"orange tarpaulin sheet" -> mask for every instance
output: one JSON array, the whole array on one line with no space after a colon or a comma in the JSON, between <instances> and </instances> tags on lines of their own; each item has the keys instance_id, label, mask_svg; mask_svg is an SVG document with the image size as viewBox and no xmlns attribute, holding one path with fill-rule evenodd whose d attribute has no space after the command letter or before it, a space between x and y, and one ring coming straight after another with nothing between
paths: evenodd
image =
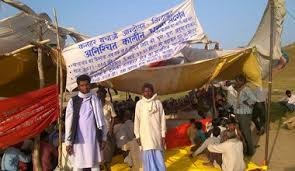
<instances>
[{"instance_id":1,"label":"orange tarpaulin sheet","mask_svg":"<svg viewBox=\"0 0 295 171\"><path fill-rule=\"evenodd\" d=\"M180 147L187 146L191 145L191 143L187 134L187 131L190 125L189 123L185 123L173 128L168 130L166 136L166 145L168 149L176 148ZM211 119L200 119L202 120L198 120L202 123L203 127L204 132L207 124L207 123L211 121Z\"/></svg>"},{"instance_id":2,"label":"orange tarpaulin sheet","mask_svg":"<svg viewBox=\"0 0 295 171\"><path fill-rule=\"evenodd\" d=\"M55 85L34 91L18 96L4 100L0 100L0 149L17 143L24 140L32 137L40 133L50 124L55 121L58 117L58 90L56 85Z\"/></svg>"}]
</instances>

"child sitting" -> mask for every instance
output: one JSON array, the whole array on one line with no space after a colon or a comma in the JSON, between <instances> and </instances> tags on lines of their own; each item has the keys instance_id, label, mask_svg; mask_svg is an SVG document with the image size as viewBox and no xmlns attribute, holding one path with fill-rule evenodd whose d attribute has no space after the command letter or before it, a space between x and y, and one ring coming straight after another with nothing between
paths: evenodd
<instances>
[{"instance_id":1,"label":"child sitting","mask_svg":"<svg viewBox=\"0 0 295 171\"><path fill-rule=\"evenodd\" d=\"M190 119L190 126L187 131L187 134L190 140L192 145L195 145L196 132L197 132L195 125L195 119Z\"/></svg>"},{"instance_id":2,"label":"child sitting","mask_svg":"<svg viewBox=\"0 0 295 171\"><path fill-rule=\"evenodd\" d=\"M196 136L194 141L195 143L195 147L194 145L191 149L192 152L196 150L197 148L201 146L202 142L203 144L206 139L206 137L204 131L202 129L202 123L198 121L196 123L195 121L195 126L197 131L196 132Z\"/></svg>"}]
</instances>

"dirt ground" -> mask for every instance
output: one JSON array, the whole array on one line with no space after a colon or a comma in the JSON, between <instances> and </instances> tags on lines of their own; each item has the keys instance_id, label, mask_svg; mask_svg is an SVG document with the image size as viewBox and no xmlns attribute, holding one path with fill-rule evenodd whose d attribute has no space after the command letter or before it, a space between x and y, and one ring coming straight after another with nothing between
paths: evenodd
<instances>
[{"instance_id":1,"label":"dirt ground","mask_svg":"<svg viewBox=\"0 0 295 171\"><path fill-rule=\"evenodd\" d=\"M272 171L295 171L295 130L288 130L284 128L278 123L279 124L273 124L271 127L269 139L269 170ZM252 157L251 161L255 162L257 164L262 164L264 159L265 153L265 137L266 139L265 133L263 136L259 137L258 144L261 147L258 147L256 152L254 156Z\"/></svg>"}]
</instances>

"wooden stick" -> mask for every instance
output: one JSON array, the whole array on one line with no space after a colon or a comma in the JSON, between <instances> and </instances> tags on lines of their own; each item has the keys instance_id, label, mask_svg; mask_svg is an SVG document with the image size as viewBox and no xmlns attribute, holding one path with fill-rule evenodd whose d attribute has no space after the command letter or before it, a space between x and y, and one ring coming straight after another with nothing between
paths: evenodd
<instances>
[{"instance_id":1,"label":"wooden stick","mask_svg":"<svg viewBox=\"0 0 295 171\"><path fill-rule=\"evenodd\" d=\"M110 91L110 88L107 88L108 93L110 98L110 102L113 103L112 95Z\"/></svg>"},{"instance_id":2,"label":"wooden stick","mask_svg":"<svg viewBox=\"0 0 295 171\"><path fill-rule=\"evenodd\" d=\"M43 61L42 52L42 48L39 47L38 50L38 69L40 81L40 88L43 88L45 85L45 80L43 66Z\"/></svg>"},{"instance_id":3,"label":"wooden stick","mask_svg":"<svg viewBox=\"0 0 295 171\"><path fill-rule=\"evenodd\" d=\"M59 136L58 159L58 166L61 170L62 168L62 124L61 120L63 109L63 100L64 102L63 93L63 77L62 62L62 56L60 55L61 51L60 43L59 38L58 22L57 17L56 11L57 10L53 9L55 21L56 29L57 47L58 52L57 59L58 63L57 67L57 71L60 73L57 72L57 78L59 73L59 81L60 89L59 94L60 92L60 106L59 104L60 114L58 120L59 132Z\"/></svg>"},{"instance_id":4,"label":"wooden stick","mask_svg":"<svg viewBox=\"0 0 295 171\"><path fill-rule=\"evenodd\" d=\"M274 0L269 0L270 10L271 8L270 27L270 47L269 64L269 68L268 87L268 92L267 113L266 132L265 154L264 159L266 165L270 164L269 163L268 156L269 138L270 120L270 112L271 104L272 86L272 65L273 61L274 45L274 26L275 14Z\"/></svg>"},{"instance_id":5,"label":"wooden stick","mask_svg":"<svg viewBox=\"0 0 295 171\"><path fill-rule=\"evenodd\" d=\"M216 109L215 96L215 91L213 83L211 83L212 91L212 95L213 109L213 119L215 119L217 117L216 112L217 114Z\"/></svg>"},{"instance_id":6,"label":"wooden stick","mask_svg":"<svg viewBox=\"0 0 295 171\"><path fill-rule=\"evenodd\" d=\"M42 169L40 159L40 135L37 135L34 140L34 146L33 157L34 168L38 171L42 171ZM38 60L37 60L39 76L39 81L40 79L39 85L40 89L44 87L45 85L45 80L43 66L42 60L43 62L42 51L42 50L39 46L38 51ZM41 26L37 26L39 27L39 42L42 41L42 28Z\"/></svg>"},{"instance_id":7,"label":"wooden stick","mask_svg":"<svg viewBox=\"0 0 295 171\"><path fill-rule=\"evenodd\" d=\"M27 49L29 49L33 47L35 47L35 45L31 45L33 44L25 46L21 48L20 48L8 53L5 53L4 56L9 56L14 55L18 53ZM40 44L45 44L51 41L48 39L45 40L37 42Z\"/></svg>"}]
</instances>

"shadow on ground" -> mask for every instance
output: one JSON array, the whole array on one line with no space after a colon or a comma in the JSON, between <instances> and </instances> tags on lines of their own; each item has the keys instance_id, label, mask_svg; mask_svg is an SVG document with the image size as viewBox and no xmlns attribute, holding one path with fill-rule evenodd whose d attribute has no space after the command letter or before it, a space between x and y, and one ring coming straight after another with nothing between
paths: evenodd
<instances>
[{"instance_id":1,"label":"shadow on ground","mask_svg":"<svg viewBox=\"0 0 295 171\"><path fill-rule=\"evenodd\" d=\"M287 108L283 106L277 102L272 102L271 105L271 114L270 112L271 117L270 118L271 122L274 122L279 121L283 118L281 117L286 117L289 112L288 112Z\"/></svg>"},{"instance_id":2,"label":"shadow on ground","mask_svg":"<svg viewBox=\"0 0 295 171\"><path fill-rule=\"evenodd\" d=\"M283 171L295 171L295 165L294 167L289 167L284 169L286 170Z\"/></svg>"}]
</instances>

